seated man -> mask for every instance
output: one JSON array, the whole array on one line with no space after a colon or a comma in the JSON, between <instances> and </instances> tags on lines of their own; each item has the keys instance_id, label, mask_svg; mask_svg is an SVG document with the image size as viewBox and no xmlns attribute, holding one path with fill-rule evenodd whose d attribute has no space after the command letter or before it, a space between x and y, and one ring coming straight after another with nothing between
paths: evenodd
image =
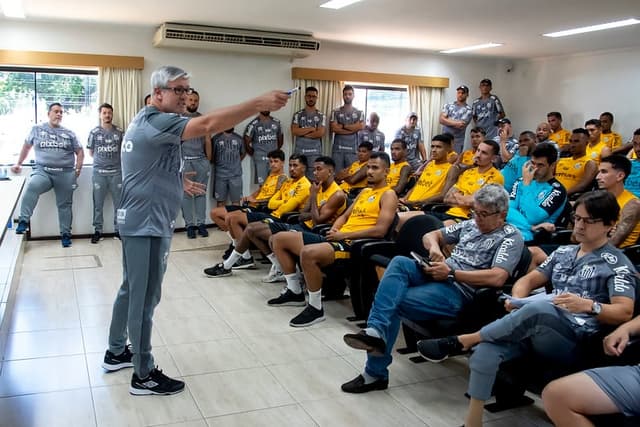
<instances>
[{"instance_id":1,"label":"seated man","mask_svg":"<svg viewBox=\"0 0 640 427\"><path fill-rule=\"evenodd\" d=\"M285 153L281 150L275 150L268 153L270 173L260 187L250 195L242 198L241 200L244 205L248 205L249 210L254 209L259 209L266 206L270 198L276 193L288 177L283 173ZM222 206L213 208L210 213L211 218L222 231L230 233L229 221L228 217L231 212L239 212L239 214L244 214L247 210L234 205L229 206ZM246 226L246 220L243 225Z\"/></svg>"},{"instance_id":2,"label":"seated man","mask_svg":"<svg viewBox=\"0 0 640 427\"><path fill-rule=\"evenodd\" d=\"M316 225L323 224L332 224L336 219L346 208L346 195L334 180L335 163L331 157L322 156L315 159L313 171L315 181L311 184L309 197L299 217L299 224L288 224L277 221L264 220L250 223L238 244L238 252L248 249L251 242L273 263L268 275L261 280L267 284L285 280L276 257L272 252L268 243L271 236L279 232L292 230L311 232Z\"/></svg>"},{"instance_id":3,"label":"seated man","mask_svg":"<svg viewBox=\"0 0 640 427\"><path fill-rule=\"evenodd\" d=\"M585 128L589 135L589 142L586 148L586 152L590 159L599 163L601 158L610 155L612 152L610 146L601 139L602 126L599 119L590 119L585 122Z\"/></svg>"},{"instance_id":4,"label":"seated man","mask_svg":"<svg viewBox=\"0 0 640 427\"><path fill-rule=\"evenodd\" d=\"M357 158L358 160L352 163L350 167L338 172L335 178L343 190L348 193L353 190L354 194L367 186L367 170L366 165L372 153L373 145L369 142L363 142L358 145Z\"/></svg>"},{"instance_id":5,"label":"seated man","mask_svg":"<svg viewBox=\"0 0 640 427\"><path fill-rule=\"evenodd\" d=\"M494 123L498 128L498 135L492 139L499 144L500 148L499 155L494 162L494 165L501 170L507 162L511 160L517 151L519 140L513 134L513 128L510 119L506 118L501 118Z\"/></svg>"},{"instance_id":6,"label":"seated man","mask_svg":"<svg viewBox=\"0 0 640 427\"><path fill-rule=\"evenodd\" d=\"M368 327L357 334L346 334L343 339L351 347L367 351L367 362L363 373L354 379L342 385L342 390L351 394L386 389L388 385L388 367L392 361L391 352L399 331L402 316L417 320L454 318L473 300L477 287L501 287L515 270L525 248L522 237L516 228L505 222L508 208L508 195L501 185L491 184L478 190L473 196L474 219L427 233L423 238L424 247L429 251L430 266L422 267L412 259L400 256L394 257L382 277L367 322ZM443 246L456 244L451 256L445 260Z\"/></svg>"},{"instance_id":7,"label":"seated man","mask_svg":"<svg viewBox=\"0 0 640 427\"><path fill-rule=\"evenodd\" d=\"M230 215L230 225L232 230L246 220L246 224L267 219L279 221L280 217L286 213L301 210L309 196L310 183L305 175L307 164L306 156L299 154L292 154L289 159L289 170L290 178L284 182L278 191L269 199L268 208L272 211L269 213L253 211L234 215ZM254 268L255 264L247 245L241 253L236 246L226 259L223 255L224 262L205 269L204 274L210 277L221 277L230 276L232 267L236 269ZM238 235L232 234L232 238L237 239L235 246L246 232L246 228Z\"/></svg>"},{"instance_id":8,"label":"seated man","mask_svg":"<svg viewBox=\"0 0 640 427\"><path fill-rule=\"evenodd\" d=\"M456 163L462 167L462 169L467 169L474 166L474 161L475 153L480 143L485 140L486 133L484 129L480 127L476 127L470 130L470 134L471 148L464 151L457 157Z\"/></svg>"},{"instance_id":9,"label":"seated man","mask_svg":"<svg viewBox=\"0 0 640 427\"><path fill-rule=\"evenodd\" d=\"M523 177L516 181L511 192L507 222L518 228L526 242L534 240L533 230L539 225L545 223L554 224L563 211L567 200L566 190L554 177L555 163L558 156L557 150L550 143L543 143L536 146L531 153L531 159L523 167Z\"/></svg>"},{"instance_id":10,"label":"seated man","mask_svg":"<svg viewBox=\"0 0 640 427\"><path fill-rule=\"evenodd\" d=\"M542 393L543 404L547 414L554 424L559 427L593 426L586 416L595 415L621 413L627 416L640 416L640 365L633 366L615 366L592 369L564 377L551 382L545 388ZM624 351L631 337L640 335L640 315L632 320L623 324L605 338L603 344L605 353L611 356L620 356Z\"/></svg>"},{"instance_id":11,"label":"seated man","mask_svg":"<svg viewBox=\"0 0 640 427\"><path fill-rule=\"evenodd\" d=\"M399 219L397 229L399 230L409 218L420 215L424 215L422 208L425 204L434 203L441 203L445 195L456 181L459 171L458 165L452 165L448 160L449 154L453 152L451 139L441 135L435 135L431 142L431 157L415 185L407 194L406 196L399 199L400 204L410 211L398 213Z\"/></svg>"},{"instance_id":12,"label":"seated man","mask_svg":"<svg viewBox=\"0 0 640 427\"><path fill-rule=\"evenodd\" d=\"M572 157L563 157L558 161L556 169L556 179L565 187L568 196L577 193L586 191L590 189L597 172L598 167L596 162L592 160L587 156L586 147L589 136L585 129L579 128L573 130L569 142L569 151Z\"/></svg>"},{"instance_id":13,"label":"seated man","mask_svg":"<svg viewBox=\"0 0 640 427\"><path fill-rule=\"evenodd\" d=\"M485 185L495 183L502 185L504 184L504 180L499 170L494 167L493 163L500 150L498 143L490 140L486 140L478 145L474 159L474 163L476 166L465 171L459 176L456 182L444 196L444 202L452 206L444 215L440 215L441 219L447 220L451 223L469 218L474 201L473 194L479 189Z\"/></svg>"},{"instance_id":14,"label":"seated man","mask_svg":"<svg viewBox=\"0 0 640 427\"><path fill-rule=\"evenodd\" d=\"M411 173L411 168L406 159L407 150L405 141L401 139L395 139L390 145L392 163L388 174L386 180L387 185L398 194L402 193L407 185L408 179Z\"/></svg>"},{"instance_id":15,"label":"seated man","mask_svg":"<svg viewBox=\"0 0 640 427\"><path fill-rule=\"evenodd\" d=\"M554 288L563 293L552 297L552 304L547 300L532 302L491 323L474 333L451 337L418 341L418 350L426 360L437 362L475 346L475 350L469 361L470 373L468 392L471 398L464 426L481 427L485 400L490 398L500 364L532 352L557 365L570 367L580 357L579 344L601 330L604 325L618 325L630 319L633 313L637 271L623 253L608 242L608 236L618 219L619 209L614 196L604 191L586 193L575 202L574 235L579 244L561 247L552 253L543 264L516 282L512 292L513 296L521 298L550 281ZM507 309L513 309L507 301Z\"/></svg>"},{"instance_id":16,"label":"seated man","mask_svg":"<svg viewBox=\"0 0 640 427\"><path fill-rule=\"evenodd\" d=\"M397 205L397 196L386 184L385 180L390 165L389 156L383 152L373 152L367 165L367 177L368 187L361 192L353 203L335 222L325 236L307 232L279 232L272 237L272 247L284 274L287 284L281 295L268 301L268 305L305 305L305 297L301 289L300 278L296 271L295 260L298 255L309 294L309 302L305 309L290 321L290 326L297 327L308 326L324 320L324 314L321 298L321 292L323 277L322 268L334 263L336 259L349 258L350 242L355 239L366 238L383 238L392 224Z\"/></svg>"},{"instance_id":17,"label":"seated man","mask_svg":"<svg viewBox=\"0 0 640 427\"><path fill-rule=\"evenodd\" d=\"M518 150L514 154L512 158L505 164L501 170L504 180L504 186L507 191L511 191L514 184L518 179L522 177L523 165L530 159L531 153L536 144L535 139L535 135L530 131L524 131L519 136Z\"/></svg>"},{"instance_id":18,"label":"seated man","mask_svg":"<svg viewBox=\"0 0 640 427\"><path fill-rule=\"evenodd\" d=\"M620 218L610 239L611 244L620 248L623 248L637 243L640 236L640 200L632 193L625 189L624 185L627 178L631 172L631 162L625 157L619 154L605 157L601 160L598 173L596 180L600 189L607 190L615 196L620 210Z\"/></svg>"},{"instance_id":19,"label":"seated man","mask_svg":"<svg viewBox=\"0 0 640 427\"><path fill-rule=\"evenodd\" d=\"M635 130L633 136L631 144L633 149L629 153L628 158L630 158L632 167L630 175L627 178L625 182L625 188L632 192L636 197L640 197L640 128Z\"/></svg>"}]
</instances>

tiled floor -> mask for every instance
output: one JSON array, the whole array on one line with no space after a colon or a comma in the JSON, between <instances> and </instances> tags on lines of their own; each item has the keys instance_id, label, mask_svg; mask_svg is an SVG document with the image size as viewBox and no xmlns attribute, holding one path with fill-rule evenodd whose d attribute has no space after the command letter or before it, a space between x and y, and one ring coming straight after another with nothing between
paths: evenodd
<instances>
[{"instance_id":1,"label":"tiled floor","mask_svg":"<svg viewBox=\"0 0 640 427\"><path fill-rule=\"evenodd\" d=\"M326 303L327 320L306 329L292 329L287 322L301 309L268 307L265 300L278 294L281 284L261 284L260 279L268 267L261 264L258 270L236 272L229 278L213 279L203 276L202 269L220 258L227 241L222 233L213 231L208 239L187 240L183 233L175 235L161 301L155 316L153 340L155 360L166 373L185 379L187 391L170 397L132 397L128 392L131 369L107 374L101 368L114 296L120 283L121 267L120 242L109 239L92 246L88 240L75 239L71 249L61 249L59 242L26 242L23 266L13 312L9 314L8 334L0 369L0 426L149 426L164 425L192 427L221 426L459 426L468 401L463 397L467 379L466 359L456 359L440 364L414 364L397 354L392 365L389 390L361 395L342 394L340 384L355 377L362 368L365 355L344 345L342 335L358 328L344 319L351 313L348 301ZM488 426L549 426L540 405L486 416Z\"/></svg>"}]
</instances>

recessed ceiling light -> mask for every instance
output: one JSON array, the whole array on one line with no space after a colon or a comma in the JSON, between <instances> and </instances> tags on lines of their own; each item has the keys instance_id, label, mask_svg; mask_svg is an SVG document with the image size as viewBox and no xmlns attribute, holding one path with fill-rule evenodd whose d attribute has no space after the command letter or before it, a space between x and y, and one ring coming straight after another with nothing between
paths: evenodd
<instances>
[{"instance_id":1,"label":"recessed ceiling light","mask_svg":"<svg viewBox=\"0 0 640 427\"><path fill-rule=\"evenodd\" d=\"M10 18L25 18L24 10L22 0L0 0L0 6L2 9L4 16Z\"/></svg>"},{"instance_id":2,"label":"recessed ceiling light","mask_svg":"<svg viewBox=\"0 0 640 427\"><path fill-rule=\"evenodd\" d=\"M608 23L589 26L556 32L543 34L543 36L550 37L561 37L603 30L633 25L640 23L640 20L633 18L624 20Z\"/></svg>"},{"instance_id":3,"label":"recessed ceiling light","mask_svg":"<svg viewBox=\"0 0 640 427\"><path fill-rule=\"evenodd\" d=\"M476 50L490 48L498 47L503 45L503 43L487 43L485 44L476 45L470 46L440 51L440 53L450 54L453 53L463 52Z\"/></svg>"},{"instance_id":4,"label":"recessed ceiling light","mask_svg":"<svg viewBox=\"0 0 640 427\"><path fill-rule=\"evenodd\" d=\"M331 0L327 2L320 5L320 7L334 9L340 9L342 8L358 2L363 0Z\"/></svg>"}]
</instances>

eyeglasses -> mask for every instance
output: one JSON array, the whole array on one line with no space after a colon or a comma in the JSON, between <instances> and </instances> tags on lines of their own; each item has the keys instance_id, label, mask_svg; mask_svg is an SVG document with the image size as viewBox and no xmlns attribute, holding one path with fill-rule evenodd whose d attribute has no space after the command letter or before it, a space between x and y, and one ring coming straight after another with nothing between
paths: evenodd
<instances>
[{"instance_id":1,"label":"eyeglasses","mask_svg":"<svg viewBox=\"0 0 640 427\"><path fill-rule=\"evenodd\" d=\"M177 95L182 95L186 93L187 95L191 95L195 92L195 88L173 87L162 87L159 89L164 90L171 90Z\"/></svg>"},{"instance_id":2,"label":"eyeglasses","mask_svg":"<svg viewBox=\"0 0 640 427\"><path fill-rule=\"evenodd\" d=\"M477 211L473 209L471 209L470 212L472 216L474 216L479 217L484 219L489 217L500 213L500 211L493 212L491 213L483 211Z\"/></svg>"},{"instance_id":3,"label":"eyeglasses","mask_svg":"<svg viewBox=\"0 0 640 427\"><path fill-rule=\"evenodd\" d=\"M592 225L603 221L603 219L599 219L588 217L582 217L578 215L574 214L572 217L573 222L576 223L579 221L583 221L584 223L588 225Z\"/></svg>"}]
</instances>

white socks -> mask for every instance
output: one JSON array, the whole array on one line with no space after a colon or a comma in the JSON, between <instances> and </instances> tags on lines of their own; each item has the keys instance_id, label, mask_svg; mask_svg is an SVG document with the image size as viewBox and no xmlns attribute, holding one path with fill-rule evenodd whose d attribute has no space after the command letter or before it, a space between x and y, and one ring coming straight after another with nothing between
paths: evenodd
<instances>
[{"instance_id":1,"label":"white socks","mask_svg":"<svg viewBox=\"0 0 640 427\"><path fill-rule=\"evenodd\" d=\"M270 260L272 264L278 272L282 272L282 270L281 266L276 257L274 253L273 252L271 253L266 255L267 259L269 259Z\"/></svg>"},{"instance_id":2,"label":"white socks","mask_svg":"<svg viewBox=\"0 0 640 427\"><path fill-rule=\"evenodd\" d=\"M300 282L300 278L297 272L290 274L284 275L287 284L287 288L291 290L294 294L299 294L303 291L302 290Z\"/></svg>"},{"instance_id":3,"label":"white socks","mask_svg":"<svg viewBox=\"0 0 640 427\"><path fill-rule=\"evenodd\" d=\"M242 254L241 254L234 249L228 258L223 263L223 268L227 270L231 270L232 266L242 257Z\"/></svg>"},{"instance_id":4,"label":"white socks","mask_svg":"<svg viewBox=\"0 0 640 427\"><path fill-rule=\"evenodd\" d=\"M243 253L242 254L242 258L245 259L250 259L252 257L249 249L248 249Z\"/></svg>"},{"instance_id":5,"label":"white socks","mask_svg":"<svg viewBox=\"0 0 640 427\"><path fill-rule=\"evenodd\" d=\"M312 291L308 291L309 298L308 299L308 304L312 306L318 310L322 310L322 300L321 289L319 290L314 292Z\"/></svg>"}]
</instances>

